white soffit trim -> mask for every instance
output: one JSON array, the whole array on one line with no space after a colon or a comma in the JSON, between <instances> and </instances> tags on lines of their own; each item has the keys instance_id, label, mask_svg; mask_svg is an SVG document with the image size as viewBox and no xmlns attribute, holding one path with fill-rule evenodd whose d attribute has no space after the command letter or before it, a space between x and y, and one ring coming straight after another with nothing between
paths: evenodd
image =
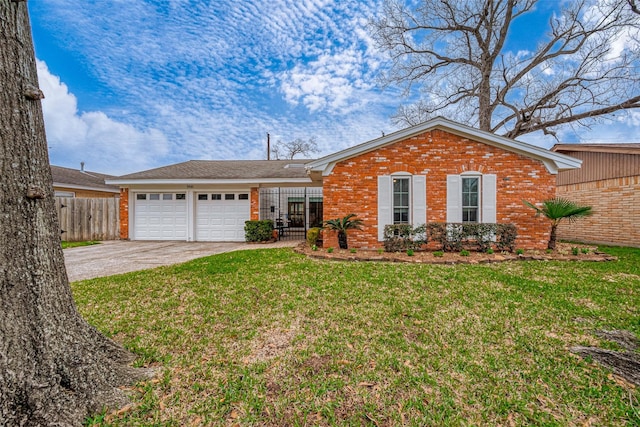
<instances>
[{"instance_id":1,"label":"white soffit trim","mask_svg":"<svg viewBox=\"0 0 640 427\"><path fill-rule=\"evenodd\" d=\"M309 171L322 171L324 176L328 176L336 163L347 159L434 129L440 129L461 136L533 158L543 162L551 174L555 174L560 170L580 168L582 161L574 158L519 141L500 136L449 120L442 117L438 117L413 127L407 128L379 138L357 145L308 163L306 166Z\"/></svg>"}]
</instances>

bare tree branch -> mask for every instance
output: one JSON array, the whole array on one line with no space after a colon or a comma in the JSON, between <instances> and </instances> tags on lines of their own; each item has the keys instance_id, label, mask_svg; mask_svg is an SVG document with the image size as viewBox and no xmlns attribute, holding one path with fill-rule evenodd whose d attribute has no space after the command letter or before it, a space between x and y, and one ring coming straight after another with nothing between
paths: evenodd
<instances>
[{"instance_id":1,"label":"bare tree branch","mask_svg":"<svg viewBox=\"0 0 640 427\"><path fill-rule=\"evenodd\" d=\"M413 6L401 0L386 0L381 17L371 23L372 34L379 46L390 53L392 66L383 77L384 83L404 86L405 95L415 95L415 88L422 94L418 102L400 108L394 118L399 123L412 125L441 114L475 125L481 129L514 137L537 131L554 134L556 127L572 123L587 126L595 120L621 110L639 108L635 97L640 91L640 15L635 0L579 0L567 3L549 19L547 30L537 46L516 53L506 48L510 31L515 31L513 20L532 11L538 0L423 0Z\"/></svg>"},{"instance_id":2,"label":"bare tree branch","mask_svg":"<svg viewBox=\"0 0 640 427\"><path fill-rule=\"evenodd\" d=\"M272 157L277 160L292 159L297 155L309 156L314 153L318 153L319 151L315 137L313 137L306 141L300 138L287 142L278 141L272 148Z\"/></svg>"}]
</instances>

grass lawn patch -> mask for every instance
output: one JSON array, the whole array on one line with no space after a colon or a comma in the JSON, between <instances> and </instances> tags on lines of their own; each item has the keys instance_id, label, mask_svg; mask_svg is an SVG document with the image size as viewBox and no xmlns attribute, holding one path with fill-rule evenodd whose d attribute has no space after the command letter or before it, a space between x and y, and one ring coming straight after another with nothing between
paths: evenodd
<instances>
[{"instance_id":1,"label":"grass lawn patch","mask_svg":"<svg viewBox=\"0 0 640 427\"><path fill-rule=\"evenodd\" d=\"M311 259L287 249L250 250L221 254L174 266L73 283L74 296L82 313L92 324L139 355L138 364L160 367L160 376L131 390L134 404L118 413L103 414L88 421L92 425L267 425L271 426L294 425L640 425L640 390L593 362L570 353L571 346L616 347L594 334L598 330L625 330L640 336L640 249L606 248L607 252L619 257L619 262L524 262L478 265L433 265L374 262L341 262Z\"/></svg>"},{"instance_id":2,"label":"grass lawn patch","mask_svg":"<svg viewBox=\"0 0 640 427\"><path fill-rule=\"evenodd\" d=\"M76 242L62 241L62 248L64 249L76 247L88 246L93 245L100 244L100 242L98 241L80 241Z\"/></svg>"}]
</instances>

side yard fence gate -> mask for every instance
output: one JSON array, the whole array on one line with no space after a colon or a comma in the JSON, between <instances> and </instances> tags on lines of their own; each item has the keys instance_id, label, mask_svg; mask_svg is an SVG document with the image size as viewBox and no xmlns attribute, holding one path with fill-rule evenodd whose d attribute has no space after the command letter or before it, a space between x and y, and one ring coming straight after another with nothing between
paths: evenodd
<instances>
[{"instance_id":1,"label":"side yard fence gate","mask_svg":"<svg viewBox=\"0 0 640 427\"><path fill-rule=\"evenodd\" d=\"M62 240L69 241L108 240L115 240L119 239L119 198L74 198L56 197L55 201Z\"/></svg>"}]
</instances>

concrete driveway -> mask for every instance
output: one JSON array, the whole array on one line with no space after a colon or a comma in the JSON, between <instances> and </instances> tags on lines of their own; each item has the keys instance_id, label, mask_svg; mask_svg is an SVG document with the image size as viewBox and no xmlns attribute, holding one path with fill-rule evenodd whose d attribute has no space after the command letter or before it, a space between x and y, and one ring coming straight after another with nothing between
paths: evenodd
<instances>
[{"instance_id":1,"label":"concrete driveway","mask_svg":"<svg viewBox=\"0 0 640 427\"><path fill-rule=\"evenodd\" d=\"M65 263L70 282L153 268L180 263L194 259L220 253L249 249L262 249L280 247L291 247L297 245L298 241L286 241L267 244L227 243L205 242L171 242L149 241L105 241L100 244L89 246L64 249Z\"/></svg>"}]
</instances>

